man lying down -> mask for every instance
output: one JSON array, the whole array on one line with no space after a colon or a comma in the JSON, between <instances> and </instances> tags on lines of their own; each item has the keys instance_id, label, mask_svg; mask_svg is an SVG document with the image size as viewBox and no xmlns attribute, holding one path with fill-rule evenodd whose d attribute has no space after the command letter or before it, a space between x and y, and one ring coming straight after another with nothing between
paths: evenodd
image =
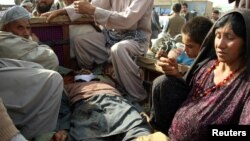
<instances>
[{"instance_id":1,"label":"man lying down","mask_svg":"<svg viewBox=\"0 0 250 141\"><path fill-rule=\"evenodd\" d=\"M104 82L98 81L92 81L88 82L83 82L73 83L65 86L65 93L63 96L59 116L57 129L59 130L53 136L54 141L86 141L122 141L135 140L139 136L147 135L151 132L149 127L147 123L144 119L140 114L141 110L138 106L134 106L130 101L122 97L119 91L109 84Z\"/></svg>"}]
</instances>

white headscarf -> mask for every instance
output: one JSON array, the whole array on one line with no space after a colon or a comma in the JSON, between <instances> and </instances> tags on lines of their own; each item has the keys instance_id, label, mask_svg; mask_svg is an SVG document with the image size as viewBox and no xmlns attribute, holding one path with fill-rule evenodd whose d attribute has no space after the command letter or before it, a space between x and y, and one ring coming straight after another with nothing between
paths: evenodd
<instances>
[{"instance_id":1,"label":"white headscarf","mask_svg":"<svg viewBox=\"0 0 250 141\"><path fill-rule=\"evenodd\" d=\"M5 11L2 17L0 17L1 18L0 23L0 30L2 30L3 25L5 25L11 22L21 19L30 19L30 17L29 13L25 8L18 6L14 6L10 8Z\"/></svg>"}]
</instances>

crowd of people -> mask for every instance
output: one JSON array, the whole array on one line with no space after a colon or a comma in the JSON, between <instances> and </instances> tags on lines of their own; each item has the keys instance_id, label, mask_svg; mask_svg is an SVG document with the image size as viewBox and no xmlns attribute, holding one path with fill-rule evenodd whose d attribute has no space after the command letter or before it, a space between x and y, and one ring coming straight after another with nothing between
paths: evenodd
<instances>
[{"instance_id":1,"label":"crowd of people","mask_svg":"<svg viewBox=\"0 0 250 141\"><path fill-rule=\"evenodd\" d=\"M187 3L177 3L172 6L173 12L169 19L168 25L162 29L159 25L159 19L153 7L153 0L114 1L110 0L93 0L89 1L63 0L39 0L35 1L23 0L20 4L7 9L0 18L0 76L1 80L0 85L0 140L7 141L19 141L34 140L43 135L52 135L46 140L63 141L79 141L83 140L94 141L179 141L204 141L208 140L209 125L250 125L250 59L248 27L250 10L248 9L248 1L236 0L234 9L221 16L218 10L213 11L213 19L201 16L196 16L189 13ZM52 48L40 42L38 37L32 33L29 21L32 16L46 17L47 24L53 19L61 15L68 16L71 21L81 18L82 14L92 15L96 24L102 31L93 30L87 33L77 34L69 41L73 42L71 48L75 55L79 68L92 70L98 65L107 63L112 64L116 81L120 88L109 81L103 80L96 80L88 82L74 82L66 83L58 72L59 63L56 55ZM152 90L149 94L144 87L139 67L134 60L138 56L145 56L151 45L151 38L158 38L156 34L169 34L172 38L180 33L184 50L178 58L171 58L167 56L162 56L161 51L157 52L157 65L162 68L164 73L152 82ZM184 75L179 72L178 64L184 64L190 67ZM150 112L146 113L141 104L150 99Z\"/></svg>"}]
</instances>

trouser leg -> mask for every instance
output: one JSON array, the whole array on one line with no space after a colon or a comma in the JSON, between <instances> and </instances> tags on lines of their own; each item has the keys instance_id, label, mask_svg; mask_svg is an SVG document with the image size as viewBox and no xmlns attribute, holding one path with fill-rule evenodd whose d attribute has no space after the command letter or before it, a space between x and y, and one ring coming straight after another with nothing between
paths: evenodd
<instances>
[{"instance_id":1,"label":"trouser leg","mask_svg":"<svg viewBox=\"0 0 250 141\"><path fill-rule=\"evenodd\" d=\"M152 96L151 117L151 121L150 121L156 129L157 130L161 131L166 134L170 126L175 113L185 99L188 93L188 89L183 80L172 76L170 76L163 75L158 77L153 81L152 92Z\"/></svg>"},{"instance_id":2,"label":"trouser leg","mask_svg":"<svg viewBox=\"0 0 250 141\"><path fill-rule=\"evenodd\" d=\"M94 31L90 33L81 35L75 38L74 43L73 49L75 53L78 64L80 67L91 68L92 68L94 63L99 64L103 63L107 61L108 61L110 49L106 47L105 48L106 39L103 33Z\"/></svg>"},{"instance_id":3,"label":"trouser leg","mask_svg":"<svg viewBox=\"0 0 250 141\"><path fill-rule=\"evenodd\" d=\"M140 76L139 66L136 64L134 60L135 56L139 56L144 54L145 48L136 42L132 40L125 40L118 43L117 43L111 47L111 54L112 62L117 80L119 81L120 85L124 87L128 93L139 101L140 101L144 100L147 96L147 94L143 86L142 82L143 82Z\"/></svg>"}]
</instances>

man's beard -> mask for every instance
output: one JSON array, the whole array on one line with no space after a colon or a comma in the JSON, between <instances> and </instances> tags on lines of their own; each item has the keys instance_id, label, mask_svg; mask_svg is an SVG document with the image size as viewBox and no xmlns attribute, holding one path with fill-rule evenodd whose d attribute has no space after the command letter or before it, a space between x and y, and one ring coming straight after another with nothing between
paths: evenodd
<instances>
[{"instance_id":1,"label":"man's beard","mask_svg":"<svg viewBox=\"0 0 250 141\"><path fill-rule=\"evenodd\" d=\"M50 11L52 5L48 6L40 6L38 4L36 8L39 14L40 14Z\"/></svg>"}]
</instances>

